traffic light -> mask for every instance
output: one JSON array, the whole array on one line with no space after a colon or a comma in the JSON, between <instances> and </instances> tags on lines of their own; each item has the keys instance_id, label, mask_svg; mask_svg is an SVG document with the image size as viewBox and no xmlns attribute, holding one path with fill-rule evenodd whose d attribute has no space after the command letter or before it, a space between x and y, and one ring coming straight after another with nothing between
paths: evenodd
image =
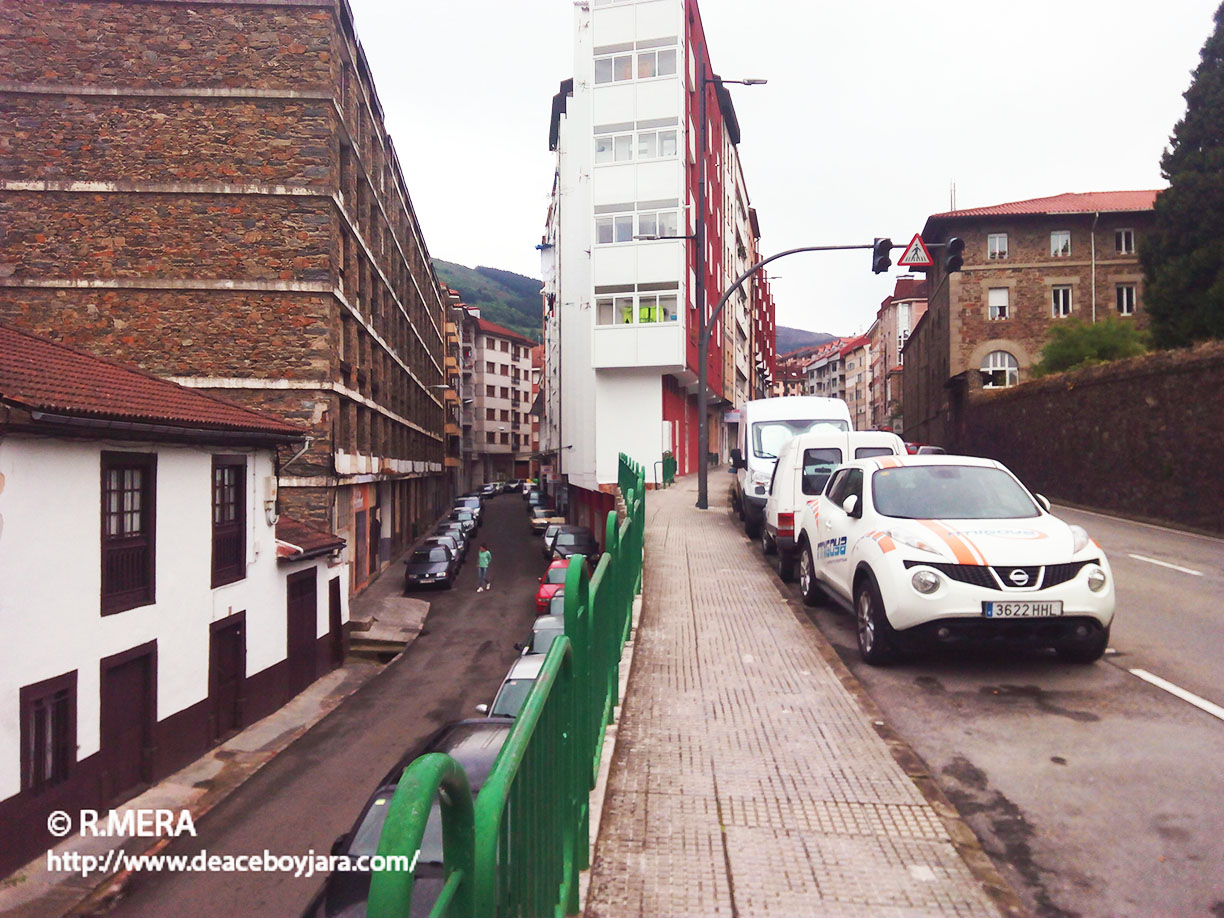
<instances>
[{"instance_id":1,"label":"traffic light","mask_svg":"<svg viewBox=\"0 0 1224 918\"><path fill-rule=\"evenodd\" d=\"M952 237L947 240L945 247L945 254L944 267L946 273L958 272L962 269L963 259L964 241L959 237Z\"/></svg>"},{"instance_id":2,"label":"traffic light","mask_svg":"<svg viewBox=\"0 0 1224 918\"><path fill-rule=\"evenodd\" d=\"M872 267L873 273L884 273L889 269L892 263L890 254L892 247L892 242L890 238L877 238L873 242L873 258Z\"/></svg>"}]
</instances>

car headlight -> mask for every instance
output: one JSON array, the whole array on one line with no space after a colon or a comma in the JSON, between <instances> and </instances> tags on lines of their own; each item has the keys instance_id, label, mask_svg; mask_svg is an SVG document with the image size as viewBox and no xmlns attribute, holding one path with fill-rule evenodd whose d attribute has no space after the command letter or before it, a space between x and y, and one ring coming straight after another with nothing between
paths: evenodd
<instances>
[{"instance_id":1,"label":"car headlight","mask_svg":"<svg viewBox=\"0 0 1224 918\"><path fill-rule=\"evenodd\" d=\"M941 581L940 577L935 572L930 570L920 569L915 572L911 579L911 583L916 591L923 594L929 594L934 592L939 588Z\"/></svg>"},{"instance_id":2,"label":"car headlight","mask_svg":"<svg viewBox=\"0 0 1224 918\"><path fill-rule=\"evenodd\" d=\"M896 542L918 550L938 555L940 554L939 550L929 543L914 535L906 532L890 531L884 533Z\"/></svg>"},{"instance_id":3,"label":"car headlight","mask_svg":"<svg viewBox=\"0 0 1224 918\"><path fill-rule=\"evenodd\" d=\"M1094 592L1101 592L1107 585L1107 576L1104 570L1100 566L1093 565L1088 568L1087 586Z\"/></svg>"},{"instance_id":4,"label":"car headlight","mask_svg":"<svg viewBox=\"0 0 1224 918\"><path fill-rule=\"evenodd\" d=\"M1083 527L1076 525L1070 525L1070 530L1073 536L1073 552L1077 553L1084 549L1091 541L1086 531Z\"/></svg>"}]
</instances>

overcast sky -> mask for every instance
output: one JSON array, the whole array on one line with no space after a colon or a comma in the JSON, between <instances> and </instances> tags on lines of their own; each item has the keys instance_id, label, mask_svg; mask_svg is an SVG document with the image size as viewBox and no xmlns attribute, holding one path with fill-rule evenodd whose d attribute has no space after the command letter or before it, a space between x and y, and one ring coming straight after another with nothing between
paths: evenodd
<instances>
[{"instance_id":1,"label":"overcast sky","mask_svg":"<svg viewBox=\"0 0 1224 918\"><path fill-rule=\"evenodd\" d=\"M742 131L740 151L749 192L759 216L765 254L796 246L870 243L876 235L907 243L929 214L949 210L951 183L960 209L1070 192L1161 188L1159 158L1184 107L1183 97L1219 0L1028 0L1018 3L791 0L700 0L714 68L723 78L767 77L765 87L731 87ZM349 0L430 254L469 266L486 265L540 277L538 254L554 164L546 146L551 98L572 70L573 3L565 0ZM869 251L791 256L774 264L777 324L843 335L865 330L893 286L892 276L871 274Z\"/></svg>"}]
</instances>

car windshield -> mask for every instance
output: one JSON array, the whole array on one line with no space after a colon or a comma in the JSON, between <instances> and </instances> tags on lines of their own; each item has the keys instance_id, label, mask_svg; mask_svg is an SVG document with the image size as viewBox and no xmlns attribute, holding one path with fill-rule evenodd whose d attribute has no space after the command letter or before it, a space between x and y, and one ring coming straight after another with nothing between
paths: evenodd
<instances>
[{"instance_id":1,"label":"car windshield","mask_svg":"<svg viewBox=\"0 0 1224 918\"><path fill-rule=\"evenodd\" d=\"M442 546L436 546L431 548L424 548L416 550L411 557L411 561L416 563L439 562L443 562L448 560L449 550Z\"/></svg>"},{"instance_id":2,"label":"car windshield","mask_svg":"<svg viewBox=\"0 0 1224 918\"><path fill-rule=\"evenodd\" d=\"M549 623L548 625L539 627L534 630L530 652L534 654L542 654L548 651L556 637L564 633L564 628L556 623Z\"/></svg>"},{"instance_id":3,"label":"car windshield","mask_svg":"<svg viewBox=\"0 0 1224 918\"><path fill-rule=\"evenodd\" d=\"M579 534L573 533L565 533L563 532L558 534L555 543L557 545L573 545L578 543L579 539Z\"/></svg>"},{"instance_id":4,"label":"car windshield","mask_svg":"<svg viewBox=\"0 0 1224 918\"><path fill-rule=\"evenodd\" d=\"M880 514L891 517L917 519L1014 519L1040 516L1040 510L1027 493L1010 475L1000 469L978 466L932 465L883 469L874 473L871 480L875 507Z\"/></svg>"},{"instance_id":5,"label":"car windshield","mask_svg":"<svg viewBox=\"0 0 1224 918\"><path fill-rule=\"evenodd\" d=\"M752 426L753 451L757 458L777 458L778 452L787 441L798 435L811 432L840 432L850 430L845 420L833 419L801 419L799 420L775 420L758 422Z\"/></svg>"},{"instance_id":6,"label":"car windshield","mask_svg":"<svg viewBox=\"0 0 1224 918\"><path fill-rule=\"evenodd\" d=\"M532 510L532 514L535 519L542 519L552 515L552 510L549 508L537 507Z\"/></svg>"},{"instance_id":7,"label":"car windshield","mask_svg":"<svg viewBox=\"0 0 1224 918\"><path fill-rule=\"evenodd\" d=\"M490 712L490 716L504 716L515 717L520 711L531 688L534 683L535 679L521 679L506 681L500 689Z\"/></svg>"},{"instance_id":8,"label":"car windshield","mask_svg":"<svg viewBox=\"0 0 1224 918\"><path fill-rule=\"evenodd\" d=\"M567 568L563 567L555 567L548 570L547 575L545 579L545 583L550 584L564 584L567 572Z\"/></svg>"},{"instance_id":9,"label":"car windshield","mask_svg":"<svg viewBox=\"0 0 1224 918\"><path fill-rule=\"evenodd\" d=\"M455 519L462 521L473 519L473 515L472 510L462 509L455 511Z\"/></svg>"},{"instance_id":10,"label":"car windshield","mask_svg":"<svg viewBox=\"0 0 1224 918\"><path fill-rule=\"evenodd\" d=\"M383 787L379 792L353 835L348 853L353 856L372 855L376 853L382 831L395 787ZM422 860L427 860L422 853Z\"/></svg>"}]
</instances>

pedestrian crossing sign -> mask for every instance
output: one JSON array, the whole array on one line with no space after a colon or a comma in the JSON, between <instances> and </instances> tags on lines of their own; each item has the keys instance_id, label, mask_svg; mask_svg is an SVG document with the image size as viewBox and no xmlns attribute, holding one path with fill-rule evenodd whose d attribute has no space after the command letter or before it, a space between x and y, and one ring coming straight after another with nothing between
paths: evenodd
<instances>
[{"instance_id":1,"label":"pedestrian crossing sign","mask_svg":"<svg viewBox=\"0 0 1224 918\"><path fill-rule=\"evenodd\" d=\"M916 233L897 262L898 266L907 267L929 267L933 266L933 260L920 235Z\"/></svg>"}]
</instances>

